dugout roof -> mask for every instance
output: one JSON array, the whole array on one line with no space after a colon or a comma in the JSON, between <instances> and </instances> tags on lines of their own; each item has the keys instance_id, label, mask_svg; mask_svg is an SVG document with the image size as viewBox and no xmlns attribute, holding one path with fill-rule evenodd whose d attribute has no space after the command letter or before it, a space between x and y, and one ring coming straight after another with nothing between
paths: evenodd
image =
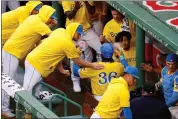
<instances>
[{"instance_id":1,"label":"dugout roof","mask_svg":"<svg viewBox=\"0 0 178 119\"><path fill-rule=\"evenodd\" d=\"M132 1L128 0L126 1L120 0L116 0L118 1L107 1L108 3L126 16L132 19L134 23L141 27L143 30L147 32L151 35L161 43L163 44L172 51L177 54L178 54L178 2L170 1Z\"/></svg>"}]
</instances>

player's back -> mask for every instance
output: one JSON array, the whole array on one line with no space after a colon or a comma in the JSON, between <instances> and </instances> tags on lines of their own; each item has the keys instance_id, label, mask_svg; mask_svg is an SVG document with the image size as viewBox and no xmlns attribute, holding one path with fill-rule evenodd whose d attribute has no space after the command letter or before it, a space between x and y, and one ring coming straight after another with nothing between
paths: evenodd
<instances>
[{"instance_id":1,"label":"player's back","mask_svg":"<svg viewBox=\"0 0 178 119\"><path fill-rule=\"evenodd\" d=\"M104 65L104 69L100 70L96 70L89 68L83 68L79 71L81 79L82 78L90 78L91 80L92 93L95 95L100 96L102 96L106 90L108 85L112 78L114 78L118 77L122 75L124 71L124 68L121 63L117 62L110 63L108 62L101 62L99 63Z\"/></svg>"}]
</instances>

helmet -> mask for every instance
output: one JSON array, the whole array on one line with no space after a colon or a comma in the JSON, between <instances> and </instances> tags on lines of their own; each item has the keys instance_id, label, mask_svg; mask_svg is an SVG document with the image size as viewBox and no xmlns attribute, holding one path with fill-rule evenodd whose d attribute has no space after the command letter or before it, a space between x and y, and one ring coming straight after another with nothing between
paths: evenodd
<instances>
[{"instance_id":1,"label":"helmet","mask_svg":"<svg viewBox=\"0 0 178 119\"><path fill-rule=\"evenodd\" d=\"M175 54L170 54L166 57L166 61L169 62L178 62L178 56Z\"/></svg>"},{"instance_id":2,"label":"helmet","mask_svg":"<svg viewBox=\"0 0 178 119\"><path fill-rule=\"evenodd\" d=\"M110 43L105 43L101 46L100 50L101 48L101 55L105 58L112 58L114 52L114 48L112 44Z\"/></svg>"},{"instance_id":3,"label":"helmet","mask_svg":"<svg viewBox=\"0 0 178 119\"><path fill-rule=\"evenodd\" d=\"M135 67L131 66L127 66L124 71L125 72L131 75L137 79L139 79L138 74L138 69Z\"/></svg>"}]
</instances>

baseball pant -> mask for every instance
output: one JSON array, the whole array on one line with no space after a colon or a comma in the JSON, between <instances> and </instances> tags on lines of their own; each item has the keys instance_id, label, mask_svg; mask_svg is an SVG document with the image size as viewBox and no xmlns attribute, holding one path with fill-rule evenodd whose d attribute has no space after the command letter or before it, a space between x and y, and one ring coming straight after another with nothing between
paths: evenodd
<instances>
[{"instance_id":1,"label":"baseball pant","mask_svg":"<svg viewBox=\"0 0 178 119\"><path fill-rule=\"evenodd\" d=\"M38 89L34 92L37 93L34 95L36 95L41 91L39 91L41 88L39 84L37 84L42 78L41 74L27 61L25 59L25 72L24 79L23 88L29 92L32 93L33 86L34 87L37 83L36 89Z\"/></svg>"},{"instance_id":2,"label":"baseball pant","mask_svg":"<svg viewBox=\"0 0 178 119\"><path fill-rule=\"evenodd\" d=\"M102 119L99 115L94 112L90 118L91 119Z\"/></svg>"},{"instance_id":3,"label":"baseball pant","mask_svg":"<svg viewBox=\"0 0 178 119\"><path fill-rule=\"evenodd\" d=\"M2 51L2 57L3 55L2 60L2 71L12 78L13 79L15 79L15 74L16 74L19 63L19 60L14 56L10 54L3 50ZM2 112L9 111L10 100L10 96L3 90L2 91Z\"/></svg>"},{"instance_id":4,"label":"baseball pant","mask_svg":"<svg viewBox=\"0 0 178 119\"><path fill-rule=\"evenodd\" d=\"M92 27L95 33L100 37L101 34L102 36L104 26L102 22L100 21L95 21L92 23Z\"/></svg>"},{"instance_id":5,"label":"baseball pant","mask_svg":"<svg viewBox=\"0 0 178 119\"><path fill-rule=\"evenodd\" d=\"M20 6L20 2L18 1L14 1L10 0L12 1L1 1L2 5L0 6L2 7L1 11L2 9L1 13L5 13L6 12L6 8L8 4L9 9L12 10L13 10L19 7Z\"/></svg>"}]
</instances>

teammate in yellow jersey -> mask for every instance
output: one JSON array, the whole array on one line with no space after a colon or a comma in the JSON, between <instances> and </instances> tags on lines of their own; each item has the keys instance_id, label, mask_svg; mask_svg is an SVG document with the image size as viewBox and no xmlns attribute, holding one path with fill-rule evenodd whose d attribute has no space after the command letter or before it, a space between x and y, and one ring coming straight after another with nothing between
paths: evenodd
<instances>
[{"instance_id":1,"label":"teammate in yellow jersey","mask_svg":"<svg viewBox=\"0 0 178 119\"><path fill-rule=\"evenodd\" d=\"M76 65L74 65L73 70L74 75L76 76L80 76L82 78L90 78L91 80L91 82L92 92L95 98L99 101L100 101L103 95L106 90L109 83L112 79L118 77L122 75L124 71L124 68L121 63L117 62L114 62L112 58L114 52L114 48L112 44L110 43L104 43L101 47L101 52L102 62L99 63L104 65L104 69L100 70L96 70L89 68L84 68L78 69L80 68Z\"/></svg>"},{"instance_id":2,"label":"teammate in yellow jersey","mask_svg":"<svg viewBox=\"0 0 178 119\"><path fill-rule=\"evenodd\" d=\"M135 47L131 47L130 44L131 35L130 32L125 31L119 32L116 37L115 41L117 42L115 44L114 42L116 50L120 50L120 49L117 44L118 43L120 42L122 48L121 52L123 53L125 59L128 63L130 66L136 66L136 51ZM114 55L114 60L116 61L120 60L117 58L117 54L116 53L116 58Z\"/></svg>"},{"instance_id":3,"label":"teammate in yellow jersey","mask_svg":"<svg viewBox=\"0 0 178 119\"><path fill-rule=\"evenodd\" d=\"M95 111L91 117L89 118L109 118L114 119L119 118L120 115L122 111L123 111L125 118L128 119L132 118L132 113L130 109L130 98L129 87L135 85L136 85L136 81L139 77L138 76L138 72L137 68L136 68L132 66L127 66L124 71L124 73L123 77L116 78L112 79L108 86L108 87L99 103L95 109Z\"/></svg>"},{"instance_id":4,"label":"teammate in yellow jersey","mask_svg":"<svg viewBox=\"0 0 178 119\"><path fill-rule=\"evenodd\" d=\"M105 42L107 41L115 43L113 42L115 42L115 38L118 33L122 31L130 31L129 29L129 25L128 21L125 17L124 15L123 15L114 8L111 8L111 11L113 19L108 22L105 26L103 32L103 34L104 35L100 36L101 42Z\"/></svg>"},{"instance_id":5,"label":"teammate in yellow jersey","mask_svg":"<svg viewBox=\"0 0 178 119\"><path fill-rule=\"evenodd\" d=\"M15 31L18 27L27 17L31 15L38 14L39 10L42 6L42 2L38 1L30 1L26 3L26 6L22 6L16 9L2 14L2 47L5 43Z\"/></svg>"},{"instance_id":6,"label":"teammate in yellow jersey","mask_svg":"<svg viewBox=\"0 0 178 119\"><path fill-rule=\"evenodd\" d=\"M101 45L99 36L97 34L92 28L91 24L90 23L90 19L87 17L88 15L87 11L90 14L94 14L95 12L95 8L93 2L94 1L87 2L89 1L62 1L62 5L64 10L64 12L66 16L66 26L70 23L77 22L83 25L84 31L84 33L78 41L77 43L81 42L82 41L86 42L89 45L85 45L87 46L83 52L84 56L84 59L87 61L92 62L93 59L92 48L96 51L97 55L96 56L97 61L99 61L101 60L100 53L101 55L100 49ZM80 92L81 90L79 79L79 78L74 77L72 73L71 78L73 82L73 90L76 92ZM70 64L71 66L71 70L73 66L73 63L72 60Z\"/></svg>"},{"instance_id":7,"label":"teammate in yellow jersey","mask_svg":"<svg viewBox=\"0 0 178 119\"><path fill-rule=\"evenodd\" d=\"M102 69L103 65L102 64L94 63L90 63L81 59L77 51L74 41L77 41L80 37L80 36L83 32L83 26L78 23L72 23L68 25L66 29L60 28L59 28L52 32L50 36L44 40L41 44L30 53L28 55L26 58L25 63L25 72L23 88L30 92L31 92L33 87L44 77L45 78L52 73L59 63L59 68L60 72L64 73L69 75L69 71L64 70L62 66L62 59L67 56L67 57L71 59L77 64L84 67L89 67L95 69Z\"/></svg>"},{"instance_id":8,"label":"teammate in yellow jersey","mask_svg":"<svg viewBox=\"0 0 178 119\"><path fill-rule=\"evenodd\" d=\"M19 60L23 60L27 55L34 47L35 44L41 40L41 37L45 35L49 35L51 31L50 28L56 24L55 20L56 18L54 14L56 10L51 7L45 5L40 9L39 14L30 16L21 24L20 25L5 44L2 51L2 64L3 72L7 74L13 79L15 78L15 74L16 74L19 63ZM4 114L8 114L5 112L9 112L9 97L5 91L3 90L2 89L2 94L3 100L2 105L2 109L4 113Z\"/></svg>"}]
</instances>

